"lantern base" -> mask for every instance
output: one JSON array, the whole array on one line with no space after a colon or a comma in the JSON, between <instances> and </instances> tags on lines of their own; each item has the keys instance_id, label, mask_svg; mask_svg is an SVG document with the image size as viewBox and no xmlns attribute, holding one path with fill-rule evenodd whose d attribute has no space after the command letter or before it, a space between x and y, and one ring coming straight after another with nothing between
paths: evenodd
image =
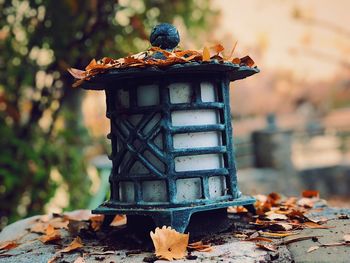
<instances>
[{"instance_id":1,"label":"lantern base","mask_svg":"<svg viewBox=\"0 0 350 263\"><path fill-rule=\"evenodd\" d=\"M165 208L159 207L148 207L144 208L140 207L128 208L112 207L116 205L112 202L108 201L104 203L94 210L92 210L92 214L103 214L108 215L125 214L131 216L146 216L151 217L156 227L169 226L181 233L185 232L190 221L192 214L205 211L212 210L220 210L227 207L232 206L248 206L254 204L255 200L253 197L247 196L242 196L233 200L229 201L218 202L210 204L189 206L189 207L170 207Z\"/></svg>"}]
</instances>

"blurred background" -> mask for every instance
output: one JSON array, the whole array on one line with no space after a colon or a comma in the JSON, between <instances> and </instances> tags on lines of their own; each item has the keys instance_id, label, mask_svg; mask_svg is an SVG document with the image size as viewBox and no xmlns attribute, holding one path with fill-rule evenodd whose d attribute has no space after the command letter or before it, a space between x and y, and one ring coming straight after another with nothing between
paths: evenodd
<instances>
[{"instance_id":1,"label":"blurred background","mask_svg":"<svg viewBox=\"0 0 350 263\"><path fill-rule=\"evenodd\" d=\"M108 190L107 178L110 167L101 156L109 153L109 143L106 138L110 126L105 116L105 98L103 92L88 92L71 88L74 79L66 72L68 67L83 69L91 59L107 56L115 58L145 50L149 47L148 35L153 26L161 22L176 24L181 36L180 49L202 49L204 45L222 43L229 51L237 40L235 56L240 57L250 54L262 72L232 85L232 113L234 124L234 137L241 190L249 194L277 191L286 194L297 194L304 189L317 189L334 206L350 206L350 77L350 17L348 13L350 2L346 0L303 1L293 0L190 0L186 1L174 0L121 0L117 1L79 0L49 1L41 0L0 0L0 228L20 218L36 214L97 206Z\"/></svg>"}]
</instances>

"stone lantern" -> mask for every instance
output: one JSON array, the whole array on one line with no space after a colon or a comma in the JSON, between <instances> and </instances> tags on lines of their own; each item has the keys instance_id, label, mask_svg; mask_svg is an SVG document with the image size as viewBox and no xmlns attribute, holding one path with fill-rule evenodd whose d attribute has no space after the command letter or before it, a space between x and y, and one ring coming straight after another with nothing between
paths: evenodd
<instances>
[{"instance_id":1,"label":"stone lantern","mask_svg":"<svg viewBox=\"0 0 350 263\"><path fill-rule=\"evenodd\" d=\"M260 71L258 69L229 62L219 62L214 60L206 62L192 62L176 64L161 68L156 66L113 69L95 76L83 84L82 88L104 90L106 95L107 116L110 120L111 131L108 136L112 144L112 151L110 156L113 166L109 179L111 192L110 199L95 209L92 213L109 215L126 214L129 222L142 222L142 218L147 217L151 218L156 226L168 225L180 232L185 231L193 214L211 210L224 211L230 206L250 205L254 203L254 198L242 195L237 186L237 175L234 154L230 108L229 86L231 81L242 79ZM176 28L168 24L161 24L151 32L151 44L170 51L178 45L179 37Z\"/></svg>"}]
</instances>

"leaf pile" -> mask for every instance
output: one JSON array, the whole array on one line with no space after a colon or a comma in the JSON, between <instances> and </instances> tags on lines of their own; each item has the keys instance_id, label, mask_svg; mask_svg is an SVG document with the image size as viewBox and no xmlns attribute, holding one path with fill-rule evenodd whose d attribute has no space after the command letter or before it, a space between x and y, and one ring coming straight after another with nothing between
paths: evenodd
<instances>
[{"instance_id":1,"label":"leaf pile","mask_svg":"<svg viewBox=\"0 0 350 263\"><path fill-rule=\"evenodd\" d=\"M86 66L85 70L81 70L73 68L68 69L69 73L75 78L79 80L73 84L73 87L77 87L85 81L89 80L94 76L105 72L111 69L123 69L127 68L156 67L162 68L177 64L182 64L190 62L196 62L207 63L215 59L218 63L229 62L250 67L254 66L254 61L248 56L241 58L233 58L233 54L236 46L236 43L228 55L224 53L224 47L220 44L209 47L204 47L203 51L191 50L175 50L171 52L162 49L158 47L152 47L144 52L117 59L113 59L108 57L105 57L97 61L94 59Z\"/></svg>"}]
</instances>

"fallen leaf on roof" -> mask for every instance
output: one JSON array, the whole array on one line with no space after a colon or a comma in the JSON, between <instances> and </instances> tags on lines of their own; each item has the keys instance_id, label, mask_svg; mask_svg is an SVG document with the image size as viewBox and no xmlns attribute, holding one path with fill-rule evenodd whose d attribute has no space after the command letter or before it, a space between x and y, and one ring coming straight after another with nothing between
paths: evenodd
<instances>
[{"instance_id":1,"label":"fallen leaf on roof","mask_svg":"<svg viewBox=\"0 0 350 263\"><path fill-rule=\"evenodd\" d=\"M319 246L314 246L310 247L307 251L309 253L316 250L320 248Z\"/></svg>"},{"instance_id":2,"label":"fallen leaf on roof","mask_svg":"<svg viewBox=\"0 0 350 263\"><path fill-rule=\"evenodd\" d=\"M323 236L303 236L301 237L294 238L292 239L286 240L280 243L281 244L287 245L293 243L306 240L311 239L313 239L318 238Z\"/></svg>"},{"instance_id":3,"label":"fallen leaf on roof","mask_svg":"<svg viewBox=\"0 0 350 263\"><path fill-rule=\"evenodd\" d=\"M256 246L267 251L277 252L275 251L277 251L277 247L276 246L272 244L268 244L256 243Z\"/></svg>"},{"instance_id":4,"label":"fallen leaf on roof","mask_svg":"<svg viewBox=\"0 0 350 263\"><path fill-rule=\"evenodd\" d=\"M72 251L76 250L83 247L83 245L82 241L80 237L76 237L67 247L57 252L64 253L68 253Z\"/></svg>"},{"instance_id":5,"label":"fallen leaf on roof","mask_svg":"<svg viewBox=\"0 0 350 263\"><path fill-rule=\"evenodd\" d=\"M56 254L48 260L47 263L52 263L56 262L56 260L60 258L60 255Z\"/></svg>"},{"instance_id":6,"label":"fallen leaf on roof","mask_svg":"<svg viewBox=\"0 0 350 263\"><path fill-rule=\"evenodd\" d=\"M85 221L69 220L68 229L68 230L71 234L71 235L75 236L79 234L83 229L88 230L89 228L89 222Z\"/></svg>"},{"instance_id":7,"label":"fallen leaf on roof","mask_svg":"<svg viewBox=\"0 0 350 263\"><path fill-rule=\"evenodd\" d=\"M0 243L0 250L10 250L18 246L19 244L15 241L8 241L6 242Z\"/></svg>"},{"instance_id":8,"label":"fallen leaf on roof","mask_svg":"<svg viewBox=\"0 0 350 263\"><path fill-rule=\"evenodd\" d=\"M259 233L263 236L271 237L280 238L289 236L297 234L293 232L280 233L264 232Z\"/></svg>"},{"instance_id":9,"label":"fallen leaf on roof","mask_svg":"<svg viewBox=\"0 0 350 263\"><path fill-rule=\"evenodd\" d=\"M272 221L275 220L287 220L288 218L287 216L283 214L273 213L271 214L269 214L265 217L268 219Z\"/></svg>"},{"instance_id":10,"label":"fallen leaf on roof","mask_svg":"<svg viewBox=\"0 0 350 263\"><path fill-rule=\"evenodd\" d=\"M160 257L160 258L168 260L179 259L183 258L186 254L186 249L188 245L189 238L189 234L183 234L176 231L170 227L163 226L162 228L156 228L153 234L151 230L150 235L152 240L155 248L155 252L156 256Z\"/></svg>"},{"instance_id":11,"label":"fallen leaf on roof","mask_svg":"<svg viewBox=\"0 0 350 263\"><path fill-rule=\"evenodd\" d=\"M199 242L195 242L188 245L187 247L194 250L201 252L209 252L213 251L213 247L210 246L212 245L207 244L203 244L203 242L201 241L197 241Z\"/></svg>"},{"instance_id":12,"label":"fallen leaf on roof","mask_svg":"<svg viewBox=\"0 0 350 263\"><path fill-rule=\"evenodd\" d=\"M315 202L316 201L319 199L316 200L312 198L304 198L306 197L299 199L297 202L298 205L301 206L308 208L312 208L314 206Z\"/></svg>"},{"instance_id":13,"label":"fallen leaf on roof","mask_svg":"<svg viewBox=\"0 0 350 263\"><path fill-rule=\"evenodd\" d=\"M319 198L319 191L311 190L304 190L302 193L302 197L309 198L315 198L313 197Z\"/></svg>"},{"instance_id":14,"label":"fallen leaf on roof","mask_svg":"<svg viewBox=\"0 0 350 263\"><path fill-rule=\"evenodd\" d=\"M253 242L257 241L272 242L273 242L273 240L268 238L262 237L255 237L251 238L248 238L244 240L247 241L253 241Z\"/></svg>"},{"instance_id":15,"label":"fallen leaf on roof","mask_svg":"<svg viewBox=\"0 0 350 263\"><path fill-rule=\"evenodd\" d=\"M204 47L203 50L202 57L202 61L209 61L210 59L210 53L208 48L206 47Z\"/></svg>"},{"instance_id":16,"label":"fallen leaf on roof","mask_svg":"<svg viewBox=\"0 0 350 263\"><path fill-rule=\"evenodd\" d=\"M46 243L59 240L61 239L61 234L59 230L55 230L53 226L49 224L46 229L45 234L45 235L39 238L40 241L44 243Z\"/></svg>"}]
</instances>

